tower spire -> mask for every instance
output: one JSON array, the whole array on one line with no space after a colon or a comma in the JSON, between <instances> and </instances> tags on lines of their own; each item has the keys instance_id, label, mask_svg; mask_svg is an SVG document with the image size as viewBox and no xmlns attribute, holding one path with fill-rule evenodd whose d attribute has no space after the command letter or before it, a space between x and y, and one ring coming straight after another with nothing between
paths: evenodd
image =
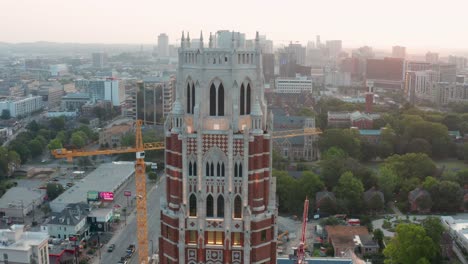
<instances>
[{"instance_id":1,"label":"tower spire","mask_svg":"<svg viewBox=\"0 0 468 264\"><path fill-rule=\"evenodd\" d=\"M211 32L210 31L209 42L209 48L213 48L213 37Z\"/></svg>"},{"instance_id":2,"label":"tower spire","mask_svg":"<svg viewBox=\"0 0 468 264\"><path fill-rule=\"evenodd\" d=\"M185 44L185 42L184 44L185 40L184 31L182 31L181 42L181 47L184 48Z\"/></svg>"},{"instance_id":3,"label":"tower spire","mask_svg":"<svg viewBox=\"0 0 468 264\"><path fill-rule=\"evenodd\" d=\"M203 33L201 30L200 35L200 47L202 50L204 45L203 40Z\"/></svg>"},{"instance_id":4,"label":"tower spire","mask_svg":"<svg viewBox=\"0 0 468 264\"><path fill-rule=\"evenodd\" d=\"M187 36L187 47L190 48L190 36L188 31Z\"/></svg>"}]
</instances>

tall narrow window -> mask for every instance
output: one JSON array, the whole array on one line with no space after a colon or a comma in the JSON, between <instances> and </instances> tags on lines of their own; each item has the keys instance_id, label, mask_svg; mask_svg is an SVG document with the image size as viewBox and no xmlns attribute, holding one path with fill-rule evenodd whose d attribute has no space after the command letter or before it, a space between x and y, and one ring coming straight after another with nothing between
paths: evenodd
<instances>
[{"instance_id":1,"label":"tall narrow window","mask_svg":"<svg viewBox=\"0 0 468 264\"><path fill-rule=\"evenodd\" d=\"M240 236L240 232L233 232L233 245L237 245L237 246L241 245Z\"/></svg>"},{"instance_id":2,"label":"tall narrow window","mask_svg":"<svg viewBox=\"0 0 468 264\"><path fill-rule=\"evenodd\" d=\"M207 176L211 175L209 174L210 170L210 167L208 161L206 164L206 176Z\"/></svg>"},{"instance_id":3,"label":"tall narrow window","mask_svg":"<svg viewBox=\"0 0 468 264\"><path fill-rule=\"evenodd\" d=\"M207 198L206 201L206 216L209 217L213 217L214 215L214 203L213 198L210 193Z\"/></svg>"},{"instance_id":4,"label":"tall narrow window","mask_svg":"<svg viewBox=\"0 0 468 264\"><path fill-rule=\"evenodd\" d=\"M245 113L245 93L244 84L241 85L240 94L240 115L244 115Z\"/></svg>"},{"instance_id":5,"label":"tall narrow window","mask_svg":"<svg viewBox=\"0 0 468 264\"><path fill-rule=\"evenodd\" d=\"M220 116L224 116L224 88L222 84L221 83L218 89L218 111L217 115Z\"/></svg>"},{"instance_id":6,"label":"tall narrow window","mask_svg":"<svg viewBox=\"0 0 468 264\"><path fill-rule=\"evenodd\" d=\"M197 176L197 164L195 161L193 164L193 176Z\"/></svg>"},{"instance_id":7,"label":"tall narrow window","mask_svg":"<svg viewBox=\"0 0 468 264\"><path fill-rule=\"evenodd\" d=\"M212 84L210 88L210 116L216 116L216 89L214 84Z\"/></svg>"},{"instance_id":8,"label":"tall narrow window","mask_svg":"<svg viewBox=\"0 0 468 264\"><path fill-rule=\"evenodd\" d=\"M210 169L210 176L214 176L214 166L213 162L211 162Z\"/></svg>"},{"instance_id":9,"label":"tall narrow window","mask_svg":"<svg viewBox=\"0 0 468 264\"><path fill-rule=\"evenodd\" d=\"M240 196L236 196L235 200L234 201L234 218L242 218L242 205Z\"/></svg>"},{"instance_id":10,"label":"tall narrow window","mask_svg":"<svg viewBox=\"0 0 468 264\"><path fill-rule=\"evenodd\" d=\"M246 102L246 114L250 114L251 110L251 89L250 84L247 85Z\"/></svg>"},{"instance_id":11,"label":"tall narrow window","mask_svg":"<svg viewBox=\"0 0 468 264\"><path fill-rule=\"evenodd\" d=\"M234 165L234 177L238 177L238 165L236 162Z\"/></svg>"},{"instance_id":12,"label":"tall narrow window","mask_svg":"<svg viewBox=\"0 0 468 264\"><path fill-rule=\"evenodd\" d=\"M219 197L218 195L217 204L217 217L221 218L224 217L224 199L222 195L220 195Z\"/></svg>"},{"instance_id":13,"label":"tall narrow window","mask_svg":"<svg viewBox=\"0 0 468 264\"><path fill-rule=\"evenodd\" d=\"M187 113L190 113L191 109L191 96L190 89L190 85L188 82L187 87Z\"/></svg>"},{"instance_id":14,"label":"tall narrow window","mask_svg":"<svg viewBox=\"0 0 468 264\"><path fill-rule=\"evenodd\" d=\"M221 176L221 169L219 161L217 164L217 172L216 176Z\"/></svg>"},{"instance_id":15,"label":"tall narrow window","mask_svg":"<svg viewBox=\"0 0 468 264\"><path fill-rule=\"evenodd\" d=\"M195 98L195 87L193 83L192 82L192 87L191 100L192 98L191 105L191 113L194 114Z\"/></svg>"},{"instance_id":16,"label":"tall narrow window","mask_svg":"<svg viewBox=\"0 0 468 264\"><path fill-rule=\"evenodd\" d=\"M223 162L221 165L221 176L223 176L224 178L225 174L225 166Z\"/></svg>"},{"instance_id":17,"label":"tall narrow window","mask_svg":"<svg viewBox=\"0 0 468 264\"><path fill-rule=\"evenodd\" d=\"M238 176L241 177L243 176L242 164L240 162L239 167L239 169Z\"/></svg>"},{"instance_id":18,"label":"tall narrow window","mask_svg":"<svg viewBox=\"0 0 468 264\"><path fill-rule=\"evenodd\" d=\"M197 240L197 231L193 230L190 230L189 233L189 238L188 242L191 244L196 244Z\"/></svg>"},{"instance_id":19,"label":"tall narrow window","mask_svg":"<svg viewBox=\"0 0 468 264\"><path fill-rule=\"evenodd\" d=\"M192 216L197 216L197 200L195 194L191 194L189 200L189 215Z\"/></svg>"},{"instance_id":20,"label":"tall narrow window","mask_svg":"<svg viewBox=\"0 0 468 264\"><path fill-rule=\"evenodd\" d=\"M192 162L189 162L189 176L192 176L193 174L192 168L193 170L192 166Z\"/></svg>"}]
</instances>

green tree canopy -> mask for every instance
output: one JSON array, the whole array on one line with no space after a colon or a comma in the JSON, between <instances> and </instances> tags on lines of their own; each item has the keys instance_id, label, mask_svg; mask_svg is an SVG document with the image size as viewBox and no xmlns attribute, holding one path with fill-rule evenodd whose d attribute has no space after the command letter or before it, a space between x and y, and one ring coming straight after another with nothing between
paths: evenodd
<instances>
[{"instance_id":1,"label":"green tree canopy","mask_svg":"<svg viewBox=\"0 0 468 264\"><path fill-rule=\"evenodd\" d=\"M49 201L54 199L64 192L64 189L62 185L57 183L48 183L46 187L46 191Z\"/></svg>"},{"instance_id":2,"label":"green tree canopy","mask_svg":"<svg viewBox=\"0 0 468 264\"><path fill-rule=\"evenodd\" d=\"M56 138L56 139L51 140L48 145L48 149L51 150L59 149L63 148L62 143L60 139Z\"/></svg>"},{"instance_id":3,"label":"green tree canopy","mask_svg":"<svg viewBox=\"0 0 468 264\"><path fill-rule=\"evenodd\" d=\"M386 166L382 166L379 170L379 172L377 178L378 186L380 190L384 193L384 196L387 201L393 200L393 194L398 184L399 180L399 178L397 174L391 169Z\"/></svg>"},{"instance_id":4,"label":"green tree canopy","mask_svg":"<svg viewBox=\"0 0 468 264\"><path fill-rule=\"evenodd\" d=\"M64 117L55 117L51 119L49 123L50 128L55 131L59 131L64 130L65 126L65 121Z\"/></svg>"},{"instance_id":5,"label":"green tree canopy","mask_svg":"<svg viewBox=\"0 0 468 264\"><path fill-rule=\"evenodd\" d=\"M435 257L436 250L436 246L430 237L426 233L423 227L415 224L399 224L396 229L396 235L390 242L384 252L385 258L386 256L385 264L401 263L402 264L427 263L433 258Z\"/></svg>"},{"instance_id":6,"label":"green tree canopy","mask_svg":"<svg viewBox=\"0 0 468 264\"><path fill-rule=\"evenodd\" d=\"M459 211L462 205L463 199L463 191L459 184L455 182L447 181L441 181L431 187L429 191L433 199L433 210L444 212L455 212Z\"/></svg>"},{"instance_id":7,"label":"green tree canopy","mask_svg":"<svg viewBox=\"0 0 468 264\"><path fill-rule=\"evenodd\" d=\"M334 190L337 199L339 199L349 212L353 213L357 213L362 207L362 197L364 192L364 188L362 182L358 178L354 177L351 172L346 172L341 175L338 184Z\"/></svg>"},{"instance_id":8,"label":"green tree canopy","mask_svg":"<svg viewBox=\"0 0 468 264\"><path fill-rule=\"evenodd\" d=\"M435 164L426 154L420 153L410 153L403 155L394 155L390 157L385 160L385 166L387 166L403 179L408 179L413 177L417 177L423 180L426 176L430 176L434 174L436 168Z\"/></svg>"},{"instance_id":9,"label":"green tree canopy","mask_svg":"<svg viewBox=\"0 0 468 264\"><path fill-rule=\"evenodd\" d=\"M360 137L357 130L349 129L327 129L322 135L319 140L319 147L322 152L324 152L332 147L337 147L341 149L345 152L350 156L359 160L360 156L360 143L361 145Z\"/></svg>"}]
</instances>

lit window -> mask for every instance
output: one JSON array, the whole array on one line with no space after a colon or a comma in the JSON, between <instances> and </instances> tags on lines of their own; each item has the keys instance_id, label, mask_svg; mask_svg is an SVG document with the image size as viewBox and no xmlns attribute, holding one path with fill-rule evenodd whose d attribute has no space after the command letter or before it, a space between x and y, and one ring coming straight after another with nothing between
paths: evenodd
<instances>
[{"instance_id":1,"label":"lit window","mask_svg":"<svg viewBox=\"0 0 468 264\"><path fill-rule=\"evenodd\" d=\"M223 245L223 232L215 232L216 234L216 244L219 245Z\"/></svg>"},{"instance_id":2,"label":"lit window","mask_svg":"<svg viewBox=\"0 0 468 264\"><path fill-rule=\"evenodd\" d=\"M208 231L208 244L215 244L215 232L213 231Z\"/></svg>"},{"instance_id":3,"label":"lit window","mask_svg":"<svg viewBox=\"0 0 468 264\"><path fill-rule=\"evenodd\" d=\"M193 230L190 230L189 233L189 240L188 242L192 244L196 244L197 238L197 231Z\"/></svg>"},{"instance_id":4,"label":"lit window","mask_svg":"<svg viewBox=\"0 0 468 264\"><path fill-rule=\"evenodd\" d=\"M240 233L238 232L234 232L233 235L233 245L241 245L240 240Z\"/></svg>"}]
</instances>

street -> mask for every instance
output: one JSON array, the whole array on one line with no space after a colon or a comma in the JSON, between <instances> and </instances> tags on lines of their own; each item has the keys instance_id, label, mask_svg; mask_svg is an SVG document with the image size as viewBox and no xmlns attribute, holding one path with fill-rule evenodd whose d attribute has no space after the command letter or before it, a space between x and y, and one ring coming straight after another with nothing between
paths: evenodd
<instances>
[{"instance_id":1,"label":"street","mask_svg":"<svg viewBox=\"0 0 468 264\"><path fill-rule=\"evenodd\" d=\"M117 263L121 257L125 256L125 251L130 244L134 244L137 245L136 228L136 212L134 209L127 218L127 226L123 226L121 230L117 231L108 244L101 249L101 261L98 257L94 259L93 263L97 264L104 263ZM165 180L162 176L158 184L151 188L147 195L148 207L148 215L147 219L152 221L148 221L149 252L151 253L151 241L153 241L153 252L156 252L158 247L158 239L160 224L160 199L161 191L165 191ZM136 252L130 260L129 263L137 264L138 262L137 250ZM114 251L110 253L107 252L107 247L111 244L116 244Z\"/></svg>"}]
</instances>

